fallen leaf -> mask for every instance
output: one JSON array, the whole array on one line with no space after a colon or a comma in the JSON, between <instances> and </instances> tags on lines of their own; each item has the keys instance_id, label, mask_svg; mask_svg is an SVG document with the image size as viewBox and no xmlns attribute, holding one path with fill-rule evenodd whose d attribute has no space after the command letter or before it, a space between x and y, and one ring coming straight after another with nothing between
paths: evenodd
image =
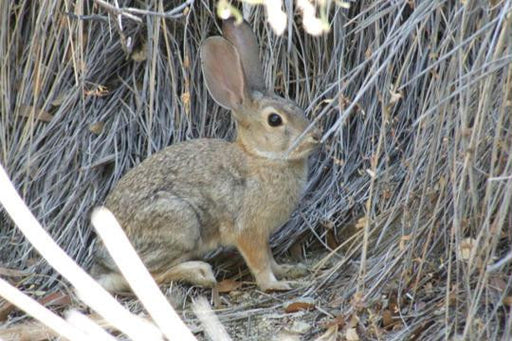
<instances>
[{"instance_id":1,"label":"fallen leaf","mask_svg":"<svg viewBox=\"0 0 512 341\"><path fill-rule=\"evenodd\" d=\"M362 216L364 217L359 218L355 226L357 229L361 229L364 228L367 222L367 218L366 216Z\"/></svg>"},{"instance_id":2,"label":"fallen leaf","mask_svg":"<svg viewBox=\"0 0 512 341\"><path fill-rule=\"evenodd\" d=\"M313 298L310 298L306 297L304 298L300 298L296 300L285 302L283 305L284 309L286 313L292 313L297 312L303 310L311 310L315 308L315 302Z\"/></svg>"},{"instance_id":3,"label":"fallen leaf","mask_svg":"<svg viewBox=\"0 0 512 341\"><path fill-rule=\"evenodd\" d=\"M147 58L147 44L148 43L144 42L141 47L134 51L131 55L132 60L133 60L136 62L141 62L146 60Z\"/></svg>"},{"instance_id":4,"label":"fallen leaf","mask_svg":"<svg viewBox=\"0 0 512 341\"><path fill-rule=\"evenodd\" d=\"M393 315L391 311L387 309L383 311L382 316L382 324L384 328L388 330L391 329L394 323L393 319Z\"/></svg>"},{"instance_id":5,"label":"fallen leaf","mask_svg":"<svg viewBox=\"0 0 512 341\"><path fill-rule=\"evenodd\" d=\"M90 131L96 135L100 135L103 131L104 127L104 123L100 121L94 123L89 125L89 131Z\"/></svg>"},{"instance_id":6,"label":"fallen leaf","mask_svg":"<svg viewBox=\"0 0 512 341\"><path fill-rule=\"evenodd\" d=\"M359 323L359 318L356 314L352 314L352 315L349 322L348 323L348 327L351 328L356 328Z\"/></svg>"},{"instance_id":7,"label":"fallen leaf","mask_svg":"<svg viewBox=\"0 0 512 341\"><path fill-rule=\"evenodd\" d=\"M360 340L357 332L356 328L348 328L346 332L346 337L347 341L358 341Z\"/></svg>"},{"instance_id":8,"label":"fallen leaf","mask_svg":"<svg viewBox=\"0 0 512 341\"><path fill-rule=\"evenodd\" d=\"M56 292L51 293L38 300L39 303L44 306L69 306L71 303L71 299L69 295L65 293L60 291L56 291Z\"/></svg>"},{"instance_id":9,"label":"fallen leaf","mask_svg":"<svg viewBox=\"0 0 512 341\"><path fill-rule=\"evenodd\" d=\"M89 90L84 90L84 95L87 96L102 97L108 95L110 92L108 88L106 86L102 85L97 85L96 87Z\"/></svg>"},{"instance_id":10,"label":"fallen leaf","mask_svg":"<svg viewBox=\"0 0 512 341\"><path fill-rule=\"evenodd\" d=\"M382 194L382 195L385 200L389 200L392 196L392 191L389 189L385 189Z\"/></svg>"},{"instance_id":11,"label":"fallen leaf","mask_svg":"<svg viewBox=\"0 0 512 341\"><path fill-rule=\"evenodd\" d=\"M497 276L493 276L489 278L489 285L493 288L501 292L505 291L507 287L507 283L506 282L503 278Z\"/></svg>"},{"instance_id":12,"label":"fallen leaf","mask_svg":"<svg viewBox=\"0 0 512 341\"><path fill-rule=\"evenodd\" d=\"M399 250L402 251L405 249L406 242L410 240L413 237L410 235L405 235L401 237L399 243Z\"/></svg>"},{"instance_id":13,"label":"fallen leaf","mask_svg":"<svg viewBox=\"0 0 512 341\"><path fill-rule=\"evenodd\" d=\"M340 159L333 157L332 157L334 164L341 166L343 166L345 163L346 162L342 159Z\"/></svg>"},{"instance_id":14,"label":"fallen leaf","mask_svg":"<svg viewBox=\"0 0 512 341\"><path fill-rule=\"evenodd\" d=\"M225 279L217 284L216 288L219 293L228 293L235 290L239 289L242 285L242 283L231 279Z\"/></svg>"},{"instance_id":15,"label":"fallen leaf","mask_svg":"<svg viewBox=\"0 0 512 341\"><path fill-rule=\"evenodd\" d=\"M512 296L508 296L504 297L502 302L503 304L504 305L508 307L512 307Z\"/></svg>"},{"instance_id":16,"label":"fallen leaf","mask_svg":"<svg viewBox=\"0 0 512 341\"><path fill-rule=\"evenodd\" d=\"M364 294L361 292L359 291L355 293L354 294L351 299L351 304L357 311L366 307L366 305L364 301Z\"/></svg>"},{"instance_id":17,"label":"fallen leaf","mask_svg":"<svg viewBox=\"0 0 512 341\"><path fill-rule=\"evenodd\" d=\"M70 94L68 92L62 91L64 92L59 93L52 102L51 101L52 106L58 106L62 105L67 98L69 98Z\"/></svg>"},{"instance_id":18,"label":"fallen leaf","mask_svg":"<svg viewBox=\"0 0 512 341\"><path fill-rule=\"evenodd\" d=\"M336 325L340 329L342 329L345 325L345 319L343 316L339 315L332 320L330 320L326 322L321 326L326 329L327 329L332 327Z\"/></svg>"},{"instance_id":19,"label":"fallen leaf","mask_svg":"<svg viewBox=\"0 0 512 341\"><path fill-rule=\"evenodd\" d=\"M302 241L298 240L294 243L293 243L289 249L290 254L293 259L297 259L298 260L302 258L303 252Z\"/></svg>"},{"instance_id":20,"label":"fallen leaf","mask_svg":"<svg viewBox=\"0 0 512 341\"><path fill-rule=\"evenodd\" d=\"M21 105L19 108L19 115L23 117L29 118L32 117L32 112L36 113L35 114L35 118L43 122L49 122L53 119L53 115L52 115L48 112L44 110L36 108L30 105Z\"/></svg>"},{"instance_id":21,"label":"fallen leaf","mask_svg":"<svg viewBox=\"0 0 512 341\"><path fill-rule=\"evenodd\" d=\"M80 171L83 171L88 169L92 169L104 166L115 161L116 157L115 154L111 154L97 160L93 163L88 166L80 168Z\"/></svg>"},{"instance_id":22,"label":"fallen leaf","mask_svg":"<svg viewBox=\"0 0 512 341\"><path fill-rule=\"evenodd\" d=\"M403 94L400 92L396 92L392 90L389 91L391 96L390 101L391 104L398 102L402 97L403 99Z\"/></svg>"},{"instance_id":23,"label":"fallen leaf","mask_svg":"<svg viewBox=\"0 0 512 341\"><path fill-rule=\"evenodd\" d=\"M331 250L335 250L340 244L338 242L335 234L333 230L328 230L326 236L326 242L329 247Z\"/></svg>"},{"instance_id":24,"label":"fallen leaf","mask_svg":"<svg viewBox=\"0 0 512 341\"><path fill-rule=\"evenodd\" d=\"M367 174L372 178L375 178L376 177L376 173L374 171L370 169L366 169Z\"/></svg>"},{"instance_id":25,"label":"fallen leaf","mask_svg":"<svg viewBox=\"0 0 512 341\"><path fill-rule=\"evenodd\" d=\"M223 305L218 291L217 288L212 288L212 304L214 308L219 308L223 307Z\"/></svg>"},{"instance_id":26,"label":"fallen leaf","mask_svg":"<svg viewBox=\"0 0 512 341\"><path fill-rule=\"evenodd\" d=\"M7 268L0 267L0 274L1 276L10 277L22 277L27 276L30 274L28 272L20 270Z\"/></svg>"},{"instance_id":27,"label":"fallen leaf","mask_svg":"<svg viewBox=\"0 0 512 341\"><path fill-rule=\"evenodd\" d=\"M338 326L336 325L333 326L326 330L326 332L319 337L314 340L316 341L336 341L337 339L338 330Z\"/></svg>"},{"instance_id":28,"label":"fallen leaf","mask_svg":"<svg viewBox=\"0 0 512 341\"><path fill-rule=\"evenodd\" d=\"M465 261L468 261L471 255L472 250L476 247L476 240L473 238L465 238L459 243L458 248L458 257Z\"/></svg>"}]
</instances>

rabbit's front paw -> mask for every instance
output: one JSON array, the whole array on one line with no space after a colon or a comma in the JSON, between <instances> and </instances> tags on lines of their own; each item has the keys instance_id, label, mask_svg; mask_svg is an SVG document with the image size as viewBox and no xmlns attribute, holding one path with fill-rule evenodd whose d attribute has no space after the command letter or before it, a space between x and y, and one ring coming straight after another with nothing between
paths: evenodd
<instances>
[{"instance_id":1,"label":"rabbit's front paw","mask_svg":"<svg viewBox=\"0 0 512 341\"><path fill-rule=\"evenodd\" d=\"M273 269L272 269L275 274L280 277L291 278L293 279L302 277L306 276L309 272L308 268L303 264L302 263L298 263L296 264L278 264L274 265Z\"/></svg>"},{"instance_id":2,"label":"rabbit's front paw","mask_svg":"<svg viewBox=\"0 0 512 341\"><path fill-rule=\"evenodd\" d=\"M282 281L274 281L270 282L264 283L259 284L260 289L264 291L287 291L292 289L290 285L286 282Z\"/></svg>"}]
</instances>

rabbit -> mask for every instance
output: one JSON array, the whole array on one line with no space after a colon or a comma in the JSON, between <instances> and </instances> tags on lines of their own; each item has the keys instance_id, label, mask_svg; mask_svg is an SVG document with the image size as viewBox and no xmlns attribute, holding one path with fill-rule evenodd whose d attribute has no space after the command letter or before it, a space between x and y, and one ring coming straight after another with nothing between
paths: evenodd
<instances>
[{"instance_id":1,"label":"rabbit","mask_svg":"<svg viewBox=\"0 0 512 341\"><path fill-rule=\"evenodd\" d=\"M289 283L275 278L285 276L296 267L277 264L268 245L271 233L286 222L297 205L304 191L308 172L308 157L320 143L321 131L317 128L312 128L302 109L295 103L271 93L265 86L256 37L247 22L237 24L232 18L223 22L223 36L208 37L201 45L200 54L203 76L209 93L220 106L230 109L237 125L235 142L203 138L174 144L152 155L128 172L105 199L105 206L113 212L144 263L158 284L179 280L206 287L216 286L216 279L210 265L198 258L220 246L236 246L262 291L290 290ZM113 293L130 289L103 246L99 244L91 273L105 289Z\"/></svg>"}]
</instances>

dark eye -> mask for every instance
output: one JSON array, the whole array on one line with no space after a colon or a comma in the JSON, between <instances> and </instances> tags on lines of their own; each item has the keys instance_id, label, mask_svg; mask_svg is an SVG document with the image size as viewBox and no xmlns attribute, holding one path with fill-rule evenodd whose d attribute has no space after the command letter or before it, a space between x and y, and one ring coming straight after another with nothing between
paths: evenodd
<instances>
[{"instance_id":1,"label":"dark eye","mask_svg":"<svg viewBox=\"0 0 512 341\"><path fill-rule=\"evenodd\" d=\"M271 113L268 117L268 124L273 127L276 127L282 125L282 120L281 116L275 113Z\"/></svg>"}]
</instances>

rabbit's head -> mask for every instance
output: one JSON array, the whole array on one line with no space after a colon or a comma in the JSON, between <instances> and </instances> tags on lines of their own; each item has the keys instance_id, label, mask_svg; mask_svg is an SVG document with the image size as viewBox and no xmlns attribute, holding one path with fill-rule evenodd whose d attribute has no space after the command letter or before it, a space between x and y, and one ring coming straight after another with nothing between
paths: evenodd
<instances>
[{"instance_id":1,"label":"rabbit's head","mask_svg":"<svg viewBox=\"0 0 512 341\"><path fill-rule=\"evenodd\" d=\"M218 104L231 110L234 117L237 122L237 141L248 153L262 157L279 160L287 160L302 159L308 156L319 143L320 131L315 128L311 128L306 132L310 124L303 111L294 102L275 95L269 92L265 85L262 68L259 58L257 41L255 35L245 21L238 25L232 20L226 20L223 25L223 37L216 36L206 39L200 49L202 68L207 87L211 95Z\"/></svg>"}]
</instances>

